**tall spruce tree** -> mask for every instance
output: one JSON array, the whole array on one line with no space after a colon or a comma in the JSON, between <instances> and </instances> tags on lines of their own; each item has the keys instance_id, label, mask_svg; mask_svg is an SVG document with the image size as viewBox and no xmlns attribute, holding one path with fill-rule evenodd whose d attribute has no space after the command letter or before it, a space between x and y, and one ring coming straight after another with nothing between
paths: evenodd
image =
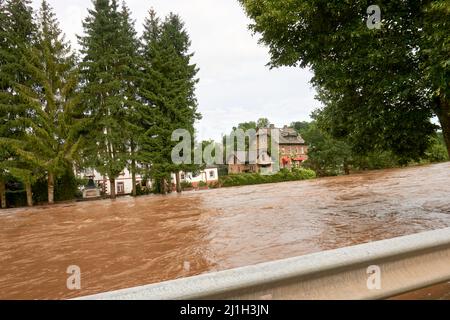
<instances>
[{"instance_id":1,"label":"tall spruce tree","mask_svg":"<svg viewBox=\"0 0 450 320\"><path fill-rule=\"evenodd\" d=\"M54 13L48 3L43 0L38 15L38 31L35 43L25 51L21 62L30 77L30 85L17 84L15 87L18 93L28 101L30 115L20 120L28 128L20 141L15 141L13 147L30 166L41 169L47 175L48 189L48 200L50 204L54 203L54 188L55 178L63 174L68 170L73 170L73 158L77 151L81 141L80 130L83 126L84 120L79 115L78 72L74 56L69 45L65 40Z\"/></svg>"},{"instance_id":2,"label":"tall spruce tree","mask_svg":"<svg viewBox=\"0 0 450 320\"><path fill-rule=\"evenodd\" d=\"M139 97L139 86L141 78L139 47L139 42L135 28L134 22L131 18L131 13L124 0L122 4L120 30L121 46L120 50L123 51L126 65L123 71L122 80L122 85L124 97L123 103L127 116L127 128L125 128L128 135L127 140L127 145L129 152L129 159L127 165L132 177L132 195L136 197L136 175L138 170L137 161L138 138L142 131L142 128L139 124L140 118L139 114L141 106L141 100Z\"/></svg>"},{"instance_id":3,"label":"tall spruce tree","mask_svg":"<svg viewBox=\"0 0 450 320\"><path fill-rule=\"evenodd\" d=\"M36 169L23 161L19 154L10 147L12 139L20 139L25 133L26 128L21 120L27 113L29 106L25 97L19 94L16 89L17 84L24 85L30 85L30 78L21 62L24 52L29 45L34 43L36 28L32 19L33 12L29 0L1 0L0 5L0 148L0 198L2 208L6 207L5 182L13 177L20 180L25 186L28 206L32 206L32 197L31 184L37 177Z\"/></svg>"},{"instance_id":4,"label":"tall spruce tree","mask_svg":"<svg viewBox=\"0 0 450 320\"><path fill-rule=\"evenodd\" d=\"M91 119L90 138L90 145L85 154L90 156L90 163L103 175L109 177L111 199L116 197L115 181L126 166L129 158L128 141L129 116L126 106L126 95L123 85L125 76L129 67L128 52L124 49L126 42L125 37L127 32L123 32L124 16L120 11L116 0L94 0L94 9L89 11L89 15L83 23L84 31L84 36L79 38L83 60L81 64L81 71L83 83L83 101L85 108L85 112Z\"/></svg>"},{"instance_id":5,"label":"tall spruce tree","mask_svg":"<svg viewBox=\"0 0 450 320\"><path fill-rule=\"evenodd\" d=\"M140 87L140 93L144 103L141 112L141 125L144 131L139 140L138 160L146 170L146 175L151 176L155 183L155 189L162 193L166 193L166 185L167 181L170 177L169 169L170 161L166 156L170 150L166 139L169 133L167 129L169 125L167 118L163 116L162 109L164 105L164 100L163 91L166 84L162 67L167 61L164 57L164 53L161 44L161 22L152 8L149 13L149 17L145 20L143 37L142 38L142 66L144 78L142 80Z\"/></svg>"},{"instance_id":6,"label":"tall spruce tree","mask_svg":"<svg viewBox=\"0 0 450 320\"><path fill-rule=\"evenodd\" d=\"M142 53L145 78L141 86L141 93L146 105L142 118L144 122L145 132L140 141L140 162L150 163L150 173L161 193L166 193L171 179L171 173L175 172L177 179L177 191L181 193L179 171L188 168L192 170L192 166L177 165L172 162L171 155L173 149L177 142L171 141L173 131L179 129L188 130L194 138L194 122L201 117L197 112L197 102L195 96L195 86L198 81L196 77L198 70L196 66L190 62L193 55L189 53L190 42L189 37L180 18L172 13L161 23L154 11L150 10L149 16L146 20L143 38L143 46Z\"/></svg>"},{"instance_id":7,"label":"tall spruce tree","mask_svg":"<svg viewBox=\"0 0 450 320\"><path fill-rule=\"evenodd\" d=\"M139 50L141 75L139 83L139 96L141 103L140 107L138 111L139 116L138 125L141 131L137 138L137 142L138 146L136 154L136 158L141 168L141 173L147 178L151 178L158 183L157 177L151 175L152 159L154 159L153 153L155 149L154 137L152 132L156 126L156 104L155 106L156 97L153 93L156 86L156 74L151 67L156 56L157 43L160 37L160 21L153 9L149 10L149 16L145 18L144 31L140 41L140 46Z\"/></svg>"},{"instance_id":8,"label":"tall spruce tree","mask_svg":"<svg viewBox=\"0 0 450 320\"><path fill-rule=\"evenodd\" d=\"M175 104L175 113L173 126L177 129L183 129L188 130L193 140L192 142L192 150L194 149L195 139L195 121L201 119L201 115L197 111L197 101L195 93L196 86L199 80L197 79L198 69L196 65L192 63L193 53L189 52L191 44L189 36L180 17L176 14L170 13L166 19L162 29L162 42L174 49L176 57L176 67L177 71L173 73L173 81L179 84L174 98ZM177 192L181 193L180 175L180 171L197 171L201 166L193 164L183 164L174 166L176 181L176 188ZM177 142L172 142L173 147Z\"/></svg>"},{"instance_id":9,"label":"tall spruce tree","mask_svg":"<svg viewBox=\"0 0 450 320\"><path fill-rule=\"evenodd\" d=\"M6 57L3 56L2 52L7 45L7 27L6 23L7 19L6 7L4 1L0 0L0 63L0 69L6 62ZM0 207L4 209L7 206L6 201L6 188L7 174L6 170L0 167ZM5 121L3 108L0 108L0 137L4 136L3 130ZM0 162L3 162L3 159L7 159L8 154L4 148L0 148ZM6 86L4 82L3 77L0 76L0 89L3 95L3 91Z\"/></svg>"}]
</instances>

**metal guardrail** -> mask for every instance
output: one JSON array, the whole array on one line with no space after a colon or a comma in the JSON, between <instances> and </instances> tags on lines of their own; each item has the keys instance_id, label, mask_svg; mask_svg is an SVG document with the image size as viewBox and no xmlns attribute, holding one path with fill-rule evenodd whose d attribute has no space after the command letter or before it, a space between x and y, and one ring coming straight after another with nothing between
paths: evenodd
<instances>
[{"instance_id":1,"label":"metal guardrail","mask_svg":"<svg viewBox=\"0 0 450 320\"><path fill-rule=\"evenodd\" d=\"M188 300L215 299L323 299L382 299L445 282L450 280L450 228L423 233L312 254L298 257L186 278L84 297L78 299L137 300L173 300L184 299ZM370 266L378 266L380 273L380 289L369 288L368 283Z\"/></svg>"}]
</instances>

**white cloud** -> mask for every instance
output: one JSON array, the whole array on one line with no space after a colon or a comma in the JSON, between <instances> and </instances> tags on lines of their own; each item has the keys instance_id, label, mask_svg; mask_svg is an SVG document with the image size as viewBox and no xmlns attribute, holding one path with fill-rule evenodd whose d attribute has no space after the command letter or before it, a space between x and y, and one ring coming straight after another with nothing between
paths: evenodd
<instances>
[{"instance_id":1,"label":"white cloud","mask_svg":"<svg viewBox=\"0 0 450 320\"><path fill-rule=\"evenodd\" d=\"M265 66L269 60L268 49L260 46L247 27L250 22L245 15L243 10L236 0L155 0L151 1L127 0L128 7L132 10L138 32L142 32L142 25L149 9L153 7L161 17L172 11L181 15L192 40L192 51L196 52L194 58L200 69L200 81L197 92L200 111L204 118L196 125L203 139L212 138L218 140L222 133L226 133L240 122L255 121L260 117L266 117L279 126L298 120L308 120L312 110L320 105L314 99L315 93L308 82L313 75L307 70L288 68L270 70ZM76 34L82 34L82 20L87 14L87 9L92 7L91 0L48 0L55 10L64 32L77 49ZM41 0L33 0L33 6L38 7Z\"/></svg>"}]
</instances>

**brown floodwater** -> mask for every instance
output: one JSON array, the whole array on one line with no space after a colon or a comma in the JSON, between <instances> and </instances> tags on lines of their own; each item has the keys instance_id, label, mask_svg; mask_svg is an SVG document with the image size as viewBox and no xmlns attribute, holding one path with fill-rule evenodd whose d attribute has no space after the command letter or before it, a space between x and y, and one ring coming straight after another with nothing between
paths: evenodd
<instances>
[{"instance_id":1,"label":"brown floodwater","mask_svg":"<svg viewBox=\"0 0 450 320\"><path fill-rule=\"evenodd\" d=\"M182 195L154 196L74 203L0 211L0 299L54 299L69 298L152 283L209 272L248 265L430 230L450 227L450 162L435 165L376 171L342 177L336 177L305 181L212 190L186 193ZM67 268L72 265L80 266L82 291L71 291L66 288Z\"/></svg>"}]
</instances>

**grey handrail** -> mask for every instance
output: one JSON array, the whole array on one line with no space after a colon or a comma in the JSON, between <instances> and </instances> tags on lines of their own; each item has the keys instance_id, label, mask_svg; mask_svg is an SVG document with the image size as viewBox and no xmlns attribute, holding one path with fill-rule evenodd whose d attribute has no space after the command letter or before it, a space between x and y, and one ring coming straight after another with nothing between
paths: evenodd
<instances>
[{"instance_id":1,"label":"grey handrail","mask_svg":"<svg viewBox=\"0 0 450 320\"><path fill-rule=\"evenodd\" d=\"M450 228L411 235L302 256L186 278L83 297L78 299L106 299L110 300L121 299L133 300L222 299L382 299L450 280ZM381 282L374 286L372 280ZM380 274L370 274L374 270Z\"/></svg>"}]
</instances>

